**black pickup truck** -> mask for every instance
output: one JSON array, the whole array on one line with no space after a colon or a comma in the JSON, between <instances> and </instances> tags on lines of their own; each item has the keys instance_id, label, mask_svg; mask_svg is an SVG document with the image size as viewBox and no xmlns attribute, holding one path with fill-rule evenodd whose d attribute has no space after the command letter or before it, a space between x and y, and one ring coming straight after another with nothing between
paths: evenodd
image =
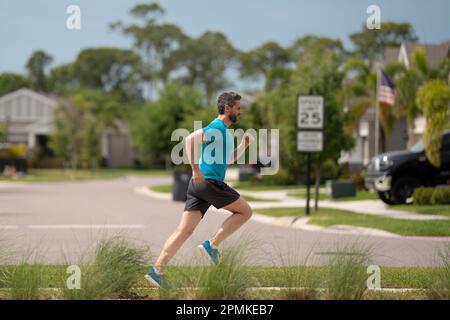
<instances>
[{"instance_id":1,"label":"black pickup truck","mask_svg":"<svg viewBox=\"0 0 450 320\"><path fill-rule=\"evenodd\" d=\"M422 186L432 186L450 184L450 130L447 130L442 133L442 140L440 149L441 153L441 167L437 168L430 163L427 159L422 141L420 141L408 150L391 152L378 155L371 159L366 171L365 184L366 188L375 190L378 194L380 199L387 204L402 204L412 202L412 196L415 188Z\"/></svg>"}]
</instances>

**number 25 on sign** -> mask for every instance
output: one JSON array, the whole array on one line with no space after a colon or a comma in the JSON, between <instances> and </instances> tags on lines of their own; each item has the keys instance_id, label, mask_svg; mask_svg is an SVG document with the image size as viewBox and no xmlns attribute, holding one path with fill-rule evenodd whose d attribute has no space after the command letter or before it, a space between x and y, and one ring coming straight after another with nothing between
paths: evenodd
<instances>
[{"instance_id":1,"label":"number 25 on sign","mask_svg":"<svg viewBox=\"0 0 450 320\"><path fill-rule=\"evenodd\" d=\"M298 96L297 123L298 129L323 129L323 97L319 96Z\"/></svg>"}]
</instances>

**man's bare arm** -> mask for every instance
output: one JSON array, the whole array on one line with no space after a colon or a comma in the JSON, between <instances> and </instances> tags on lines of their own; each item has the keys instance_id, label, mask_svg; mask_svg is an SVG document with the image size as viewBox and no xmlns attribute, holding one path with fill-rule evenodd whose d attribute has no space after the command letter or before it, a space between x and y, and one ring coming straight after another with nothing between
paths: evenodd
<instances>
[{"instance_id":1,"label":"man's bare arm","mask_svg":"<svg viewBox=\"0 0 450 320\"><path fill-rule=\"evenodd\" d=\"M186 137L186 148L188 160L193 172L194 181L199 182L203 182L204 180L203 175L200 169L199 170L198 157L195 151L198 146L205 142L205 137L202 129L198 129Z\"/></svg>"},{"instance_id":2,"label":"man's bare arm","mask_svg":"<svg viewBox=\"0 0 450 320\"><path fill-rule=\"evenodd\" d=\"M241 143L234 151L233 163L237 161L242 155L249 146L249 145L253 143L254 139L252 135L248 134L245 134L243 139Z\"/></svg>"}]
</instances>

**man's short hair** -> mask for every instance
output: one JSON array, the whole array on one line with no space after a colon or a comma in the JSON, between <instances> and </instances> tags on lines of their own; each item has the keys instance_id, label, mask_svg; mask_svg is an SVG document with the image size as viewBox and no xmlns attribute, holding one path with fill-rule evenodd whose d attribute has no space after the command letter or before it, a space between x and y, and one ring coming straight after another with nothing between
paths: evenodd
<instances>
[{"instance_id":1,"label":"man's short hair","mask_svg":"<svg viewBox=\"0 0 450 320\"><path fill-rule=\"evenodd\" d=\"M237 103L235 102L241 100L242 97L238 94L234 92L225 92L219 95L217 102L218 110L219 115L220 114L224 114L226 104L227 105L231 107L232 107Z\"/></svg>"}]
</instances>

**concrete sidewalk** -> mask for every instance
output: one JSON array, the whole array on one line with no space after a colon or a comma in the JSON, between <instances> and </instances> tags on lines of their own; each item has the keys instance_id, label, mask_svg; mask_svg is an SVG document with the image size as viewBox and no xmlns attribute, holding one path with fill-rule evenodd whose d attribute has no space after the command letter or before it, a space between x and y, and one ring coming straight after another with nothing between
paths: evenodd
<instances>
[{"instance_id":1,"label":"concrete sidewalk","mask_svg":"<svg viewBox=\"0 0 450 320\"><path fill-rule=\"evenodd\" d=\"M14 188L23 187L24 185L24 184L20 182L16 182L12 181L13 182L0 182L0 190L3 189L10 189Z\"/></svg>"},{"instance_id":2,"label":"concrete sidewalk","mask_svg":"<svg viewBox=\"0 0 450 320\"><path fill-rule=\"evenodd\" d=\"M431 220L447 220L448 217L436 215L425 214L389 209L389 207L380 200L368 200L346 201L341 202L328 200L319 200L319 207L337 209L350 211L355 213L375 215L397 219L418 220L426 221ZM302 199L293 197L289 197L288 192L293 190L260 191L255 191L239 190L237 191L245 197L246 195L262 199L273 199L280 200L280 202L269 201L251 202L251 206L255 209L260 208L283 207L306 207L306 199Z\"/></svg>"},{"instance_id":3,"label":"concrete sidewalk","mask_svg":"<svg viewBox=\"0 0 450 320\"><path fill-rule=\"evenodd\" d=\"M255 210L251 220L258 222L275 226L291 228L306 231L334 234L384 237L397 238L401 238L402 236L383 230L372 228L347 225L335 225L327 227L311 224L309 224L310 217L298 216L292 216L274 217L262 214L258 214L258 209L281 207L304 207L306 200L302 199L285 197L281 198L284 191L275 191L273 194L266 191L263 193L270 196L277 194L280 198L280 202L271 201L263 202L255 202L249 201L250 206ZM390 218L417 220L445 219L446 217L417 214L407 212L388 210L379 207L375 214L371 210L368 214L386 216ZM320 202L320 206L335 208L352 211L356 213L362 213L356 210L367 209L368 204L375 202L375 205L379 205L378 200L368 200L366 201L356 201L342 202L324 201ZM135 187L134 191L138 194L163 200L171 201L173 196L169 193L151 191L148 186L141 186ZM217 209L211 206L209 210L221 214L228 215L229 211L222 209ZM261 192L248 192L239 190L243 195L251 193L252 196L257 196L262 199ZM445 236L436 240L449 240Z\"/></svg>"}]
</instances>

